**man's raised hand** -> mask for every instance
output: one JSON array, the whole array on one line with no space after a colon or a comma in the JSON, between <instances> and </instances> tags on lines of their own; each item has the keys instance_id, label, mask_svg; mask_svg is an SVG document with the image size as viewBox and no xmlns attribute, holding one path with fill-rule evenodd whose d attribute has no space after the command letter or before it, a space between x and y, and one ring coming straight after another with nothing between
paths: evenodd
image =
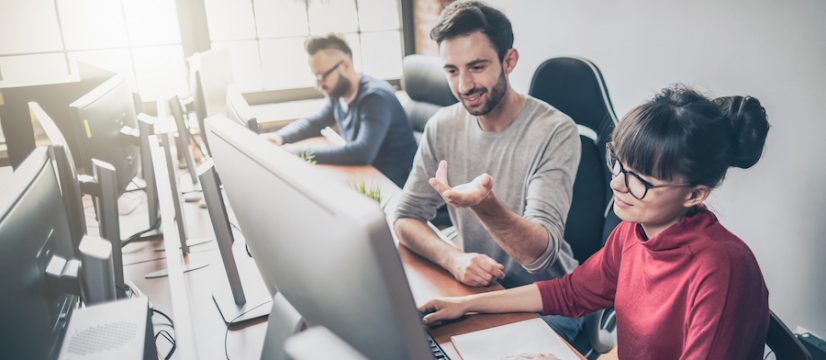
<instances>
[{"instance_id":1,"label":"man's raised hand","mask_svg":"<svg viewBox=\"0 0 826 360\"><path fill-rule=\"evenodd\" d=\"M452 206L461 208L471 207L477 205L487 198L492 193L493 182L492 177L487 174L479 175L470 182L453 187L449 185L447 178L448 165L446 161L442 160L439 164L435 177L429 179L429 183L442 197L446 203Z\"/></svg>"}]
</instances>

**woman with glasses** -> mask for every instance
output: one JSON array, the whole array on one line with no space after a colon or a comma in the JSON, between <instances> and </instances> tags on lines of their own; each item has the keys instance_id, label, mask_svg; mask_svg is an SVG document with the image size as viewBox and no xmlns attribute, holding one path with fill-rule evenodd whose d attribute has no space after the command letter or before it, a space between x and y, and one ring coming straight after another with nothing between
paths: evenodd
<instances>
[{"instance_id":1,"label":"woman with glasses","mask_svg":"<svg viewBox=\"0 0 826 360\"><path fill-rule=\"evenodd\" d=\"M721 225L704 203L712 190L721 183L729 167L750 168L760 159L769 127L764 109L756 98L736 96L710 99L686 87L666 88L651 100L631 111L616 127L606 150L606 159L613 175L610 185L614 195L614 211L623 222L611 233L604 247L567 276L522 287L463 297L435 299L422 306L425 324L435 324L473 312L538 312L576 317L614 305L617 321L618 353L620 358L670 359L762 359L769 318L768 293L757 261L745 243Z\"/></svg>"}]
</instances>

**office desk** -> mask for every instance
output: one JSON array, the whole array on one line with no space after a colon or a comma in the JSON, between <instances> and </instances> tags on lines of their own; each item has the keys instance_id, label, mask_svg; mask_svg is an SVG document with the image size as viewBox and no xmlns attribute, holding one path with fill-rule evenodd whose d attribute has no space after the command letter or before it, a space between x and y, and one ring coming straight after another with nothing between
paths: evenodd
<instances>
[{"instance_id":1,"label":"office desk","mask_svg":"<svg viewBox=\"0 0 826 360\"><path fill-rule=\"evenodd\" d=\"M266 104L250 106L258 121L262 132L270 132L278 129L297 119L305 118L318 112L327 100L323 98L313 99Z\"/></svg>"},{"instance_id":2,"label":"office desk","mask_svg":"<svg viewBox=\"0 0 826 360\"><path fill-rule=\"evenodd\" d=\"M421 257L399 244L394 234L394 238L415 303L420 306L435 297L454 296L461 296L503 289L502 285L496 284L483 288L466 286L455 280L449 272L426 259ZM505 314L479 314L467 316L459 321L453 322L429 329L435 339L452 359L461 359L450 341L451 336L462 334L525 320L535 319L539 316L534 313L509 313ZM384 176L376 169L370 166L341 166L319 165L323 170L328 171L331 177L336 177L341 180L361 179L369 184L381 186L382 198L389 197L388 209L393 207L401 191L397 186ZM313 142L323 143L323 140L313 139ZM392 227L388 216L388 225Z\"/></svg>"},{"instance_id":3,"label":"office desk","mask_svg":"<svg viewBox=\"0 0 826 360\"><path fill-rule=\"evenodd\" d=\"M176 296L188 298L189 306L187 317L191 318L192 335L195 339L190 339L196 349L195 357L201 359L224 358L224 336L226 328L210 296L211 290L217 286L222 291L230 292L215 242L209 244L192 247L192 252L188 257L188 261L206 261L211 264L206 268L183 274L185 285L183 289L170 288L166 279L143 279L143 274L164 267L169 259L160 259L147 243L130 245L125 250L128 254L126 273L150 299L155 306L164 311L171 311L171 304ZM403 246L397 247L416 304L421 305L433 297L465 295L501 289L499 284L483 288L472 288L458 282L445 270L411 252ZM482 314L469 316L461 320L431 329L431 333L452 359L461 359L450 342L451 336L524 320L536 318L535 313L511 313L507 314ZM392 203L400 192L399 188L374 168L369 166L340 166L318 165L319 169L329 174L330 178L352 184L363 180L368 186L380 186L382 197ZM264 320L229 330L227 342L227 351L231 359L256 359L260 357L266 329ZM185 216L191 236L196 238L213 236L207 211L191 203L185 205ZM252 267L253 261L243 251L241 233L235 232L236 238L235 255L246 270ZM308 140L305 144L326 144L322 138ZM159 341L161 351L168 349L161 346Z\"/></svg>"},{"instance_id":4,"label":"office desk","mask_svg":"<svg viewBox=\"0 0 826 360\"><path fill-rule=\"evenodd\" d=\"M226 333L226 326L211 297L213 290L230 293L218 248L215 241L192 247L188 260L192 262L209 262L207 267L183 274L185 285L184 289L170 289L169 278L145 279L145 274L167 267L166 253L153 250L162 245L162 240L131 244L124 248L125 277L134 282L137 286L150 300L155 307L176 319L172 305L172 297L182 295L188 298L190 320L197 354L191 359L225 359L224 337ZM227 349L230 359L260 359L266 330L266 318L247 323L242 326L232 328L227 335ZM215 238L207 210L199 208L197 203L184 203L184 211L190 238ZM233 249L239 266L244 274L252 274L260 281L254 261L246 255L243 245L243 238L236 232L236 243ZM163 340L158 340L159 351L165 355L169 348ZM158 325L167 321L156 315L155 319L156 331L166 328ZM176 351L174 359L184 359L180 351Z\"/></svg>"},{"instance_id":5,"label":"office desk","mask_svg":"<svg viewBox=\"0 0 826 360\"><path fill-rule=\"evenodd\" d=\"M262 132L269 132L274 131L286 125L295 120L308 117L319 112L324 105L328 100L324 98L310 99L275 103L252 105L251 108L257 119ZM396 96L403 105L411 100L405 91L395 91Z\"/></svg>"}]
</instances>

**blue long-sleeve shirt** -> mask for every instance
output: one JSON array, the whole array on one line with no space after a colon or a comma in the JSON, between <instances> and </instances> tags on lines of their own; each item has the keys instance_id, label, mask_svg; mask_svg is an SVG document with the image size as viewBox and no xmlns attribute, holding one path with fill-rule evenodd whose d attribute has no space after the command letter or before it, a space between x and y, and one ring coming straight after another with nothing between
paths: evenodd
<instances>
[{"instance_id":1,"label":"blue long-sleeve shirt","mask_svg":"<svg viewBox=\"0 0 826 360\"><path fill-rule=\"evenodd\" d=\"M278 131L284 142L288 143L319 135L322 128L338 124L342 136L346 141L346 145L332 148L315 148L305 149L313 152L318 164L357 165L372 165L400 187L403 187L411 168L417 145L405 112L395 95L393 89L387 82L362 74L359 82L358 95L345 111L338 98L329 98L319 113L310 117L296 121Z\"/></svg>"}]
</instances>

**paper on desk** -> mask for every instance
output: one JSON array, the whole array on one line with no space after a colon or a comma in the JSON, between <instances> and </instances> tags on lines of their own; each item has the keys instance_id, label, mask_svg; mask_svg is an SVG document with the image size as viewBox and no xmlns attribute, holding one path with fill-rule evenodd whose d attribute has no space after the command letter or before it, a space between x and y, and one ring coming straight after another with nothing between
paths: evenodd
<instances>
[{"instance_id":1,"label":"paper on desk","mask_svg":"<svg viewBox=\"0 0 826 360\"><path fill-rule=\"evenodd\" d=\"M451 337L452 343L463 360L494 360L511 359L522 354L552 354L561 360L575 360L579 358L549 326L541 318L537 318Z\"/></svg>"},{"instance_id":2,"label":"paper on desk","mask_svg":"<svg viewBox=\"0 0 826 360\"><path fill-rule=\"evenodd\" d=\"M325 127L320 131L321 135L327 139L330 143L336 146L342 146L346 145L346 140L333 130L329 127Z\"/></svg>"}]
</instances>

